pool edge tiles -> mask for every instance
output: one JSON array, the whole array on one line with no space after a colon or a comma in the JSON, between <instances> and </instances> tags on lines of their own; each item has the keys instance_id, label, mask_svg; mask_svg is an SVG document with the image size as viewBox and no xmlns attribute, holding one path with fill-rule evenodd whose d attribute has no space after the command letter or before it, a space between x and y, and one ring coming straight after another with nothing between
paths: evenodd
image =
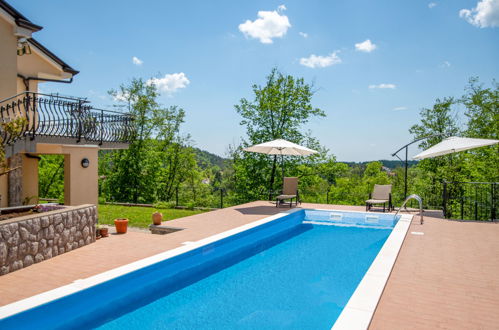
<instances>
[{"instance_id":1,"label":"pool edge tiles","mask_svg":"<svg viewBox=\"0 0 499 330\"><path fill-rule=\"evenodd\" d=\"M249 230L286 216L303 210L301 207L281 212L217 234L202 239L164 252L124 265L84 279L78 279L69 284L17 301L0 307L0 323L5 319L15 315L68 296L119 277L183 254L207 245Z\"/></svg>"},{"instance_id":2,"label":"pool edge tiles","mask_svg":"<svg viewBox=\"0 0 499 330\"><path fill-rule=\"evenodd\" d=\"M395 263L411 223L413 216L405 214L401 216L383 246L347 303L331 328L333 330L367 329L370 323L380 299Z\"/></svg>"}]
</instances>

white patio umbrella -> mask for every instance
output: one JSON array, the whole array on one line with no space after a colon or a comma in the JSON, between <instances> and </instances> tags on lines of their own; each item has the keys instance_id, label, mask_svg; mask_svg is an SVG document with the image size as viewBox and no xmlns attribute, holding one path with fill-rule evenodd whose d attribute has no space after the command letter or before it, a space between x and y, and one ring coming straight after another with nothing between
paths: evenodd
<instances>
[{"instance_id":1,"label":"white patio umbrella","mask_svg":"<svg viewBox=\"0 0 499 330\"><path fill-rule=\"evenodd\" d=\"M275 140L259 144L243 149L244 151L251 152L266 154L271 155L281 155L281 162L283 163L283 155L300 156L307 156L312 154L319 153L316 151L308 148L288 141L283 139L277 139ZM284 164L282 164L282 172L284 178Z\"/></svg>"},{"instance_id":2,"label":"white patio umbrella","mask_svg":"<svg viewBox=\"0 0 499 330\"><path fill-rule=\"evenodd\" d=\"M453 153L472 149L485 146L493 145L499 142L499 140L470 138L458 137L453 136L445 139L441 142L435 145L413 157L413 159L421 160L422 159L435 157Z\"/></svg>"}]
</instances>

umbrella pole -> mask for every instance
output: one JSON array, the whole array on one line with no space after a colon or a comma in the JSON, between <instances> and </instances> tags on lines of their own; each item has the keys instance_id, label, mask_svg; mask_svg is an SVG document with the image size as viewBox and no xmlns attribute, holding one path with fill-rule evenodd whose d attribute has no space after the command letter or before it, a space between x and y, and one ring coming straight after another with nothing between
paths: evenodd
<instances>
[{"instance_id":1,"label":"umbrella pole","mask_svg":"<svg viewBox=\"0 0 499 330\"><path fill-rule=\"evenodd\" d=\"M282 180L284 186L284 173L285 175L284 166L284 156L285 155L281 154L281 158L282 174Z\"/></svg>"}]
</instances>

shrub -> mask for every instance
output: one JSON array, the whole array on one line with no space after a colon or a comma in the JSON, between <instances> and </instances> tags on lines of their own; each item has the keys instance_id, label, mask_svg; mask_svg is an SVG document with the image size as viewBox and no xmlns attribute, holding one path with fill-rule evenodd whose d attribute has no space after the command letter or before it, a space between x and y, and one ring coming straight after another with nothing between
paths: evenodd
<instances>
[{"instance_id":1,"label":"shrub","mask_svg":"<svg viewBox=\"0 0 499 330\"><path fill-rule=\"evenodd\" d=\"M175 208L176 204L174 201L160 201L153 204L154 208L161 209L170 209Z\"/></svg>"}]
</instances>

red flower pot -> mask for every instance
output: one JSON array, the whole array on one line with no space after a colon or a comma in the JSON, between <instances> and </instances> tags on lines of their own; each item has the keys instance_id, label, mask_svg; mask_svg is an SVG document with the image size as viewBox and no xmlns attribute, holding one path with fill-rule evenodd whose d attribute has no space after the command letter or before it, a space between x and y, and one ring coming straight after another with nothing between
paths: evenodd
<instances>
[{"instance_id":1,"label":"red flower pot","mask_svg":"<svg viewBox=\"0 0 499 330\"><path fill-rule=\"evenodd\" d=\"M119 234L123 234L127 232L128 221L130 220L126 219L115 219L114 221L116 229L116 232Z\"/></svg>"}]
</instances>

